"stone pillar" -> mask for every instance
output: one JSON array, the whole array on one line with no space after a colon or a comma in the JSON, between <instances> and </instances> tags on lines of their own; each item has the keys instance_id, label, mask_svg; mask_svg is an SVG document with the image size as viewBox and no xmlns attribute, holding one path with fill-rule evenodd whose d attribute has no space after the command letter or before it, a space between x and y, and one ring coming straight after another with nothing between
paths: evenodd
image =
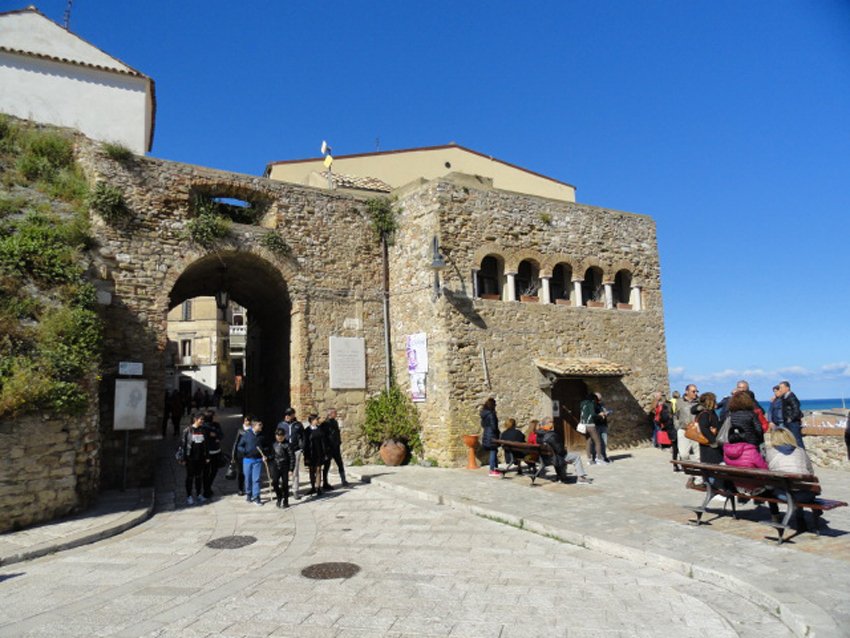
<instances>
[{"instance_id":1,"label":"stone pillar","mask_svg":"<svg viewBox=\"0 0 850 638\"><path fill-rule=\"evenodd\" d=\"M633 286L631 290L630 299L631 305L632 303L633 310L638 311L642 310L641 291L641 286Z\"/></svg>"},{"instance_id":2,"label":"stone pillar","mask_svg":"<svg viewBox=\"0 0 850 638\"><path fill-rule=\"evenodd\" d=\"M516 301L515 281L515 277L517 273L506 273L506 280L507 278L505 289L503 296L503 301Z\"/></svg>"},{"instance_id":3,"label":"stone pillar","mask_svg":"<svg viewBox=\"0 0 850 638\"><path fill-rule=\"evenodd\" d=\"M472 298L479 298L478 282L477 277L478 273L478 269L473 268L471 272L472 272L472 288L471 286L472 294Z\"/></svg>"},{"instance_id":4,"label":"stone pillar","mask_svg":"<svg viewBox=\"0 0 850 638\"><path fill-rule=\"evenodd\" d=\"M550 288L550 276L545 277L541 276L540 279L541 283L540 296L540 303L548 304L552 303L551 299Z\"/></svg>"},{"instance_id":5,"label":"stone pillar","mask_svg":"<svg viewBox=\"0 0 850 638\"><path fill-rule=\"evenodd\" d=\"M604 283L603 286L604 286L605 308L609 309L613 309L613 289L611 283Z\"/></svg>"},{"instance_id":6,"label":"stone pillar","mask_svg":"<svg viewBox=\"0 0 850 638\"><path fill-rule=\"evenodd\" d=\"M582 280L573 280L573 288L574 286L573 295L573 307L580 307L583 305L582 294L582 287L581 289Z\"/></svg>"}]
</instances>

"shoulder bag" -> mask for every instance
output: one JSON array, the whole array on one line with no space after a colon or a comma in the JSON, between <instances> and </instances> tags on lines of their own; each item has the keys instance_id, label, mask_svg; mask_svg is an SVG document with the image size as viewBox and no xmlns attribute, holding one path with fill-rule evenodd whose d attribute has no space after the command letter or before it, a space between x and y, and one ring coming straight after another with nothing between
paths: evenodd
<instances>
[{"instance_id":1,"label":"shoulder bag","mask_svg":"<svg viewBox=\"0 0 850 638\"><path fill-rule=\"evenodd\" d=\"M702 445L709 445L709 441L702 433L699 427L698 421L694 420L686 426L684 435L685 437Z\"/></svg>"},{"instance_id":2,"label":"shoulder bag","mask_svg":"<svg viewBox=\"0 0 850 638\"><path fill-rule=\"evenodd\" d=\"M729 442L729 437L731 429L731 416L727 415L716 437L716 442L721 444L725 444Z\"/></svg>"}]
</instances>

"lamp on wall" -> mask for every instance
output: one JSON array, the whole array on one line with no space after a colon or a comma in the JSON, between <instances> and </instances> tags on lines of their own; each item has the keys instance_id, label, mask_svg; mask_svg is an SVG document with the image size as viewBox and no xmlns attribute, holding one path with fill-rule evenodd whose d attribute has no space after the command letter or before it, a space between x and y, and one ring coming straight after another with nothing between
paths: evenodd
<instances>
[{"instance_id":1,"label":"lamp on wall","mask_svg":"<svg viewBox=\"0 0 850 638\"><path fill-rule=\"evenodd\" d=\"M225 286L225 282L226 266L222 265L219 270L220 276L220 282L219 287L215 294L215 300L217 308L224 314L228 306L229 300L229 296Z\"/></svg>"},{"instance_id":2,"label":"lamp on wall","mask_svg":"<svg viewBox=\"0 0 850 638\"><path fill-rule=\"evenodd\" d=\"M440 272L445 269L447 265L443 256L440 252L439 245L439 241L436 235L432 239L432 261L430 267L434 273L433 299L436 300L441 295Z\"/></svg>"}]
</instances>

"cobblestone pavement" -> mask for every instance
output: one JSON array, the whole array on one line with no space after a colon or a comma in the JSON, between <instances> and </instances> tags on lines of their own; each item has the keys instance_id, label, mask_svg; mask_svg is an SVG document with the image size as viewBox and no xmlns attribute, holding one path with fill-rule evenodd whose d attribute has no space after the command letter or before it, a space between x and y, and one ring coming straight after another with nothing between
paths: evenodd
<instances>
[{"instance_id":1,"label":"cobblestone pavement","mask_svg":"<svg viewBox=\"0 0 850 638\"><path fill-rule=\"evenodd\" d=\"M288 510L251 505L233 493L236 487L219 477L215 502L187 508L182 489L182 471L173 464L173 440L164 443L157 484L157 513L152 519L116 537L39 559L0 568L0 636L495 636L546 635L576 637L687 636L790 636L806 629L775 616L775 589L798 568L799 557L812 558L814 568L835 569L835 561L804 545L842 541L842 519L831 519L836 534L777 547L759 538L755 540L715 524L698 529L686 526L680 506L689 497L658 451L640 451L609 466L591 469L597 480L592 487L546 483L532 489L527 478L489 479L484 472L420 468L351 468L372 481L314 499L295 500ZM314 580L302 576L301 569L324 562L355 563L361 570L348 579ZM706 570L705 561L716 567L754 569L770 594L760 598L756 586L741 594L740 582ZM819 607L807 608L801 595L798 607L812 613L805 619L819 628L815 636L832 635ZM235 535L257 539L238 549L214 549L206 543ZM843 580L824 570L812 588L843 587ZM835 595L844 599L847 588L839 588Z\"/></svg>"}]
</instances>

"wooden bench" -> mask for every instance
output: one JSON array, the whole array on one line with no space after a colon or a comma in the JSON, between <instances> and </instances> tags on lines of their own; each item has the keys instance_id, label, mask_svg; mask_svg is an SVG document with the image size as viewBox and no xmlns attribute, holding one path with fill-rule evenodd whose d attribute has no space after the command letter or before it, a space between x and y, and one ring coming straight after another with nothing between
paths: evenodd
<instances>
[{"instance_id":1,"label":"wooden bench","mask_svg":"<svg viewBox=\"0 0 850 638\"><path fill-rule=\"evenodd\" d=\"M508 465L505 470L501 471L503 476L515 465L519 466L519 462L529 455L533 457L531 463L535 465L535 470L531 475L531 484L533 485L538 477L542 474L546 465L552 465L553 451L547 444L537 444L497 439L492 442L512 452L515 458L514 462Z\"/></svg>"},{"instance_id":2,"label":"wooden bench","mask_svg":"<svg viewBox=\"0 0 850 638\"><path fill-rule=\"evenodd\" d=\"M709 511L708 506L712 498L719 495L725 498L722 513L726 511L727 504L731 503L732 517L737 519L736 498L768 503L787 504L787 509L782 522L771 521L767 524L777 530L779 545L783 542L784 532L789 529L792 514L803 508L812 510L815 520L815 533L818 533L818 517L825 511L848 505L846 502L817 497L811 502L800 502L794 499L794 492L806 490L817 495L821 493L821 487L816 476L811 475L775 472L763 469L745 468L716 464L708 464L689 461L674 460L670 462L680 468L691 477L685 487L705 492L703 503L698 507L687 507L696 513L696 524L700 526L702 515ZM774 490L783 490L787 495L787 502L774 497ZM696 484L694 480L697 476L703 479L703 484ZM754 490L751 494L739 490ZM758 493L759 489L767 491L763 494ZM707 479L713 479L713 484Z\"/></svg>"}]
</instances>

